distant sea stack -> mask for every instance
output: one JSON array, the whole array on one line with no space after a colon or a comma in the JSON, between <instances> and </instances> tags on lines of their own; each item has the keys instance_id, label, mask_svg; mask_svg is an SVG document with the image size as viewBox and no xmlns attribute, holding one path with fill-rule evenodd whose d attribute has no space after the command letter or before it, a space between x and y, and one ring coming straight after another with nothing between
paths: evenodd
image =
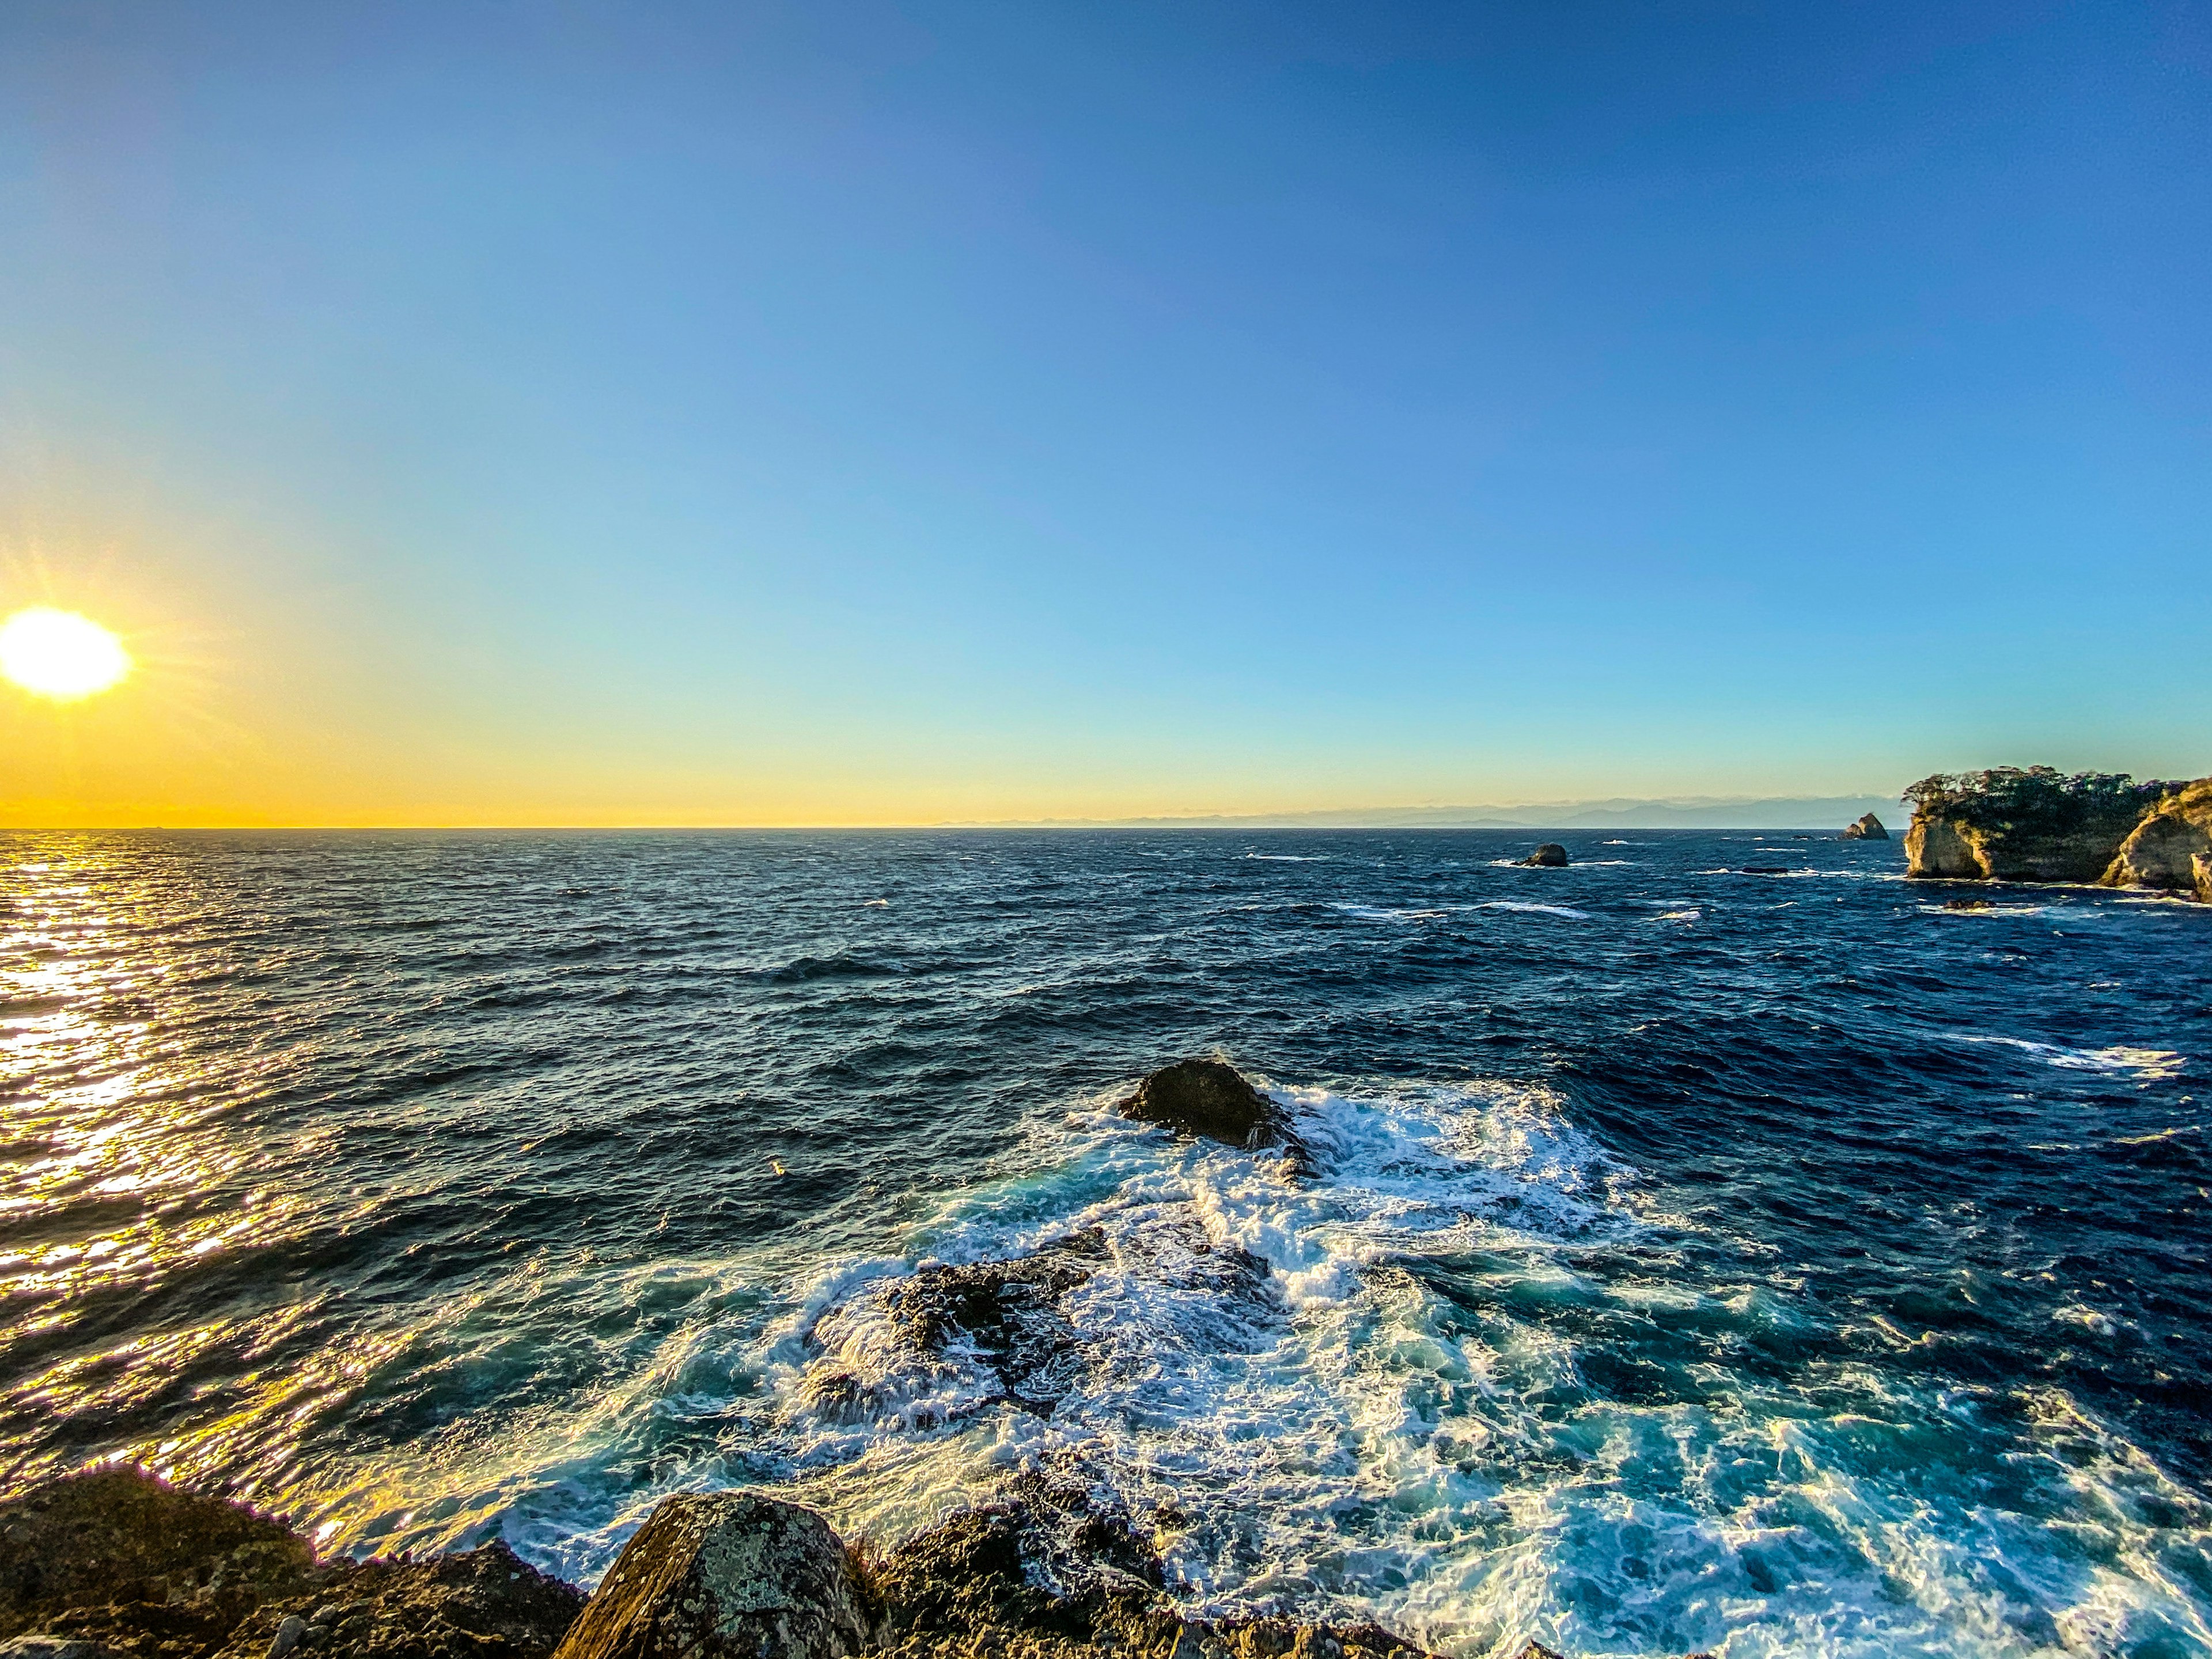
<instances>
[{"instance_id":1,"label":"distant sea stack","mask_svg":"<svg viewBox=\"0 0 2212 1659\"><path fill-rule=\"evenodd\" d=\"M1556 843L1545 843L1540 845L1528 857L1519 862L1527 867L1567 867L1569 861L1566 852L1563 846Z\"/></svg>"},{"instance_id":2,"label":"distant sea stack","mask_svg":"<svg viewBox=\"0 0 2212 1659\"><path fill-rule=\"evenodd\" d=\"M2198 861L2212 852L2212 777L2174 789L2150 807L2122 843L2101 878L2107 885L2192 891L2203 898Z\"/></svg>"},{"instance_id":3,"label":"distant sea stack","mask_svg":"<svg viewBox=\"0 0 2212 1659\"><path fill-rule=\"evenodd\" d=\"M2187 889L2193 880L2193 852L2211 847L2212 780L2189 786L2159 781L2137 783L2126 775L2063 773L2041 766L1929 776L1904 792L1915 813L1905 838L1909 877L1915 878L2155 885ZM2122 858L2128 847L2137 847L2141 857Z\"/></svg>"},{"instance_id":4,"label":"distant sea stack","mask_svg":"<svg viewBox=\"0 0 2212 1659\"><path fill-rule=\"evenodd\" d=\"M1869 811L1843 830L1841 838L1846 840L1869 840L1889 841L1892 837L1885 824L1875 813Z\"/></svg>"}]
</instances>

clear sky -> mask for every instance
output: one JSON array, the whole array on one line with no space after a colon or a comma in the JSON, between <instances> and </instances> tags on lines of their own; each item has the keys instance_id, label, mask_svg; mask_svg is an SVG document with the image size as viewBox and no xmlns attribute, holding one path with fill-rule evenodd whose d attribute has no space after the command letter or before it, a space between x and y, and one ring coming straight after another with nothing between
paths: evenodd
<instances>
[{"instance_id":1,"label":"clear sky","mask_svg":"<svg viewBox=\"0 0 2212 1659\"><path fill-rule=\"evenodd\" d=\"M0 9L0 612L45 602L118 630L139 666L117 690L61 706L0 687L0 823L837 823L1264 810L1672 793L1846 793L1967 765L2041 762L2171 775L2212 773L2212 19L2193 4L1191 3L700 4L14 0Z\"/></svg>"}]
</instances>

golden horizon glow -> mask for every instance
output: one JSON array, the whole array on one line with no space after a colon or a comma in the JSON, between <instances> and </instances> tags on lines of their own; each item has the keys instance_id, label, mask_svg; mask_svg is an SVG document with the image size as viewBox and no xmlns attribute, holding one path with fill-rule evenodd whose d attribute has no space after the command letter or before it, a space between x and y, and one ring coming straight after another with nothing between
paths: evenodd
<instances>
[{"instance_id":1,"label":"golden horizon glow","mask_svg":"<svg viewBox=\"0 0 2212 1659\"><path fill-rule=\"evenodd\" d=\"M116 635L88 617L49 606L34 606L18 611L0 624L0 673L26 691L56 701L76 701L112 688L130 673L133 661Z\"/></svg>"}]
</instances>

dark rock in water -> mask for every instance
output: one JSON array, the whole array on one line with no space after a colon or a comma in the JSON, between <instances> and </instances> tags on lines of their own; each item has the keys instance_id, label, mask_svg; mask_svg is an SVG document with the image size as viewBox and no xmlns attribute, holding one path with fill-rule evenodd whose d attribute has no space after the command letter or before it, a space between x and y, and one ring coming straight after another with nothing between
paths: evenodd
<instances>
[{"instance_id":1,"label":"dark rock in water","mask_svg":"<svg viewBox=\"0 0 2212 1659\"><path fill-rule=\"evenodd\" d=\"M1790 874L1792 871L1787 866L1741 866L1738 872L1755 875L1784 876Z\"/></svg>"},{"instance_id":2,"label":"dark rock in water","mask_svg":"<svg viewBox=\"0 0 2212 1659\"><path fill-rule=\"evenodd\" d=\"M1519 861L1522 866L1529 867L1566 867L1570 862L1564 846L1555 843L1545 843L1540 845L1528 857Z\"/></svg>"},{"instance_id":3,"label":"dark rock in water","mask_svg":"<svg viewBox=\"0 0 2212 1659\"><path fill-rule=\"evenodd\" d=\"M1103 1231L1093 1226L1046 1245L1026 1258L954 1265L927 1265L886 1294L893 1326L908 1346L940 1355L956 1340L997 1373L1012 1402L1042 1416L1074 1385L1083 1368L1073 1327L1058 1305L1060 1297L1086 1281L1109 1255Z\"/></svg>"},{"instance_id":4,"label":"dark rock in water","mask_svg":"<svg viewBox=\"0 0 2212 1659\"><path fill-rule=\"evenodd\" d=\"M472 1552L416 1562L317 1562L307 1542L273 1519L221 1499L180 1491L140 1470L115 1468L47 1482L0 1510L0 1636L33 1631L35 1644L85 1644L137 1659L309 1659L341 1650L353 1659L420 1659L427 1654L467 1654L472 1659L547 1659L584 1601L582 1592L538 1573L498 1542ZM18 1659L69 1659L40 1645Z\"/></svg>"},{"instance_id":5,"label":"dark rock in water","mask_svg":"<svg viewBox=\"0 0 2212 1659\"><path fill-rule=\"evenodd\" d=\"M1843 830L1841 838L1848 840L1888 840L1892 837L1882 822L1875 813L1869 812Z\"/></svg>"},{"instance_id":6,"label":"dark rock in water","mask_svg":"<svg viewBox=\"0 0 2212 1659\"><path fill-rule=\"evenodd\" d=\"M629 1542L558 1650L558 1659L843 1659L866 1646L874 1626L867 1595L848 1551L827 1522L811 1510L753 1493L683 1494L664 1500Z\"/></svg>"},{"instance_id":7,"label":"dark rock in water","mask_svg":"<svg viewBox=\"0 0 2212 1659\"><path fill-rule=\"evenodd\" d=\"M905 1346L944 1358L954 1353L994 1373L1011 1404L1044 1416L1085 1377L1093 1360L1065 1310L1065 1298L1115 1259L1103 1231L1094 1225L1045 1244L1026 1257L960 1264L929 1263L882 1292L890 1322ZM1271 1273L1267 1262L1232 1243L1215 1243L1199 1227L1134 1233L1123 1242L1129 1257L1117 1265L1156 1284L1216 1297L1262 1301ZM872 1405L866 1386L841 1372L806 1385L810 1405L854 1419Z\"/></svg>"},{"instance_id":8,"label":"dark rock in water","mask_svg":"<svg viewBox=\"0 0 2212 1659\"><path fill-rule=\"evenodd\" d=\"M1118 1109L1132 1119L1160 1123L1185 1134L1206 1137L1233 1146L1250 1149L1280 1145L1294 1173L1302 1176L1312 1174L1311 1155L1291 1127L1288 1118L1278 1104L1251 1085L1234 1066L1218 1060L1185 1060L1156 1071L1143 1080L1135 1094L1121 1103Z\"/></svg>"},{"instance_id":9,"label":"dark rock in water","mask_svg":"<svg viewBox=\"0 0 2212 1659\"><path fill-rule=\"evenodd\" d=\"M1989 899L1978 897L1955 897L1945 901L1942 908L1948 910L1959 911L1986 911L1996 908Z\"/></svg>"}]
</instances>

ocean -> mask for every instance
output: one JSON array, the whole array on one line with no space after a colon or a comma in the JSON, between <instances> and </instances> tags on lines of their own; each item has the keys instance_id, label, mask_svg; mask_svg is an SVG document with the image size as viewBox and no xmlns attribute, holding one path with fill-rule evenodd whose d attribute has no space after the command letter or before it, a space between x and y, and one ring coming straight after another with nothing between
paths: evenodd
<instances>
[{"instance_id":1,"label":"ocean","mask_svg":"<svg viewBox=\"0 0 2212 1659\"><path fill-rule=\"evenodd\" d=\"M1038 1467L1079 1476L1152 1528L1177 1595L1193 1608L1368 1616L1452 1656L1507 1652L1531 1636L1576 1654L2166 1656L2212 1653L2212 908L2087 889L1990 888L1972 910L1904 876L1898 846L1740 831L1560 832L1570 869L1519 868L1531 832L17 834L1 838L0 1471L7 1486L122 1456L290 1515L331 1551L437 1550L501 1535L537 1565L588 1585L661 1495L754 1485L821 1508L847 1534L890 1541ZM1092 1228L1100 1265L1060 1305L1051 1389L1017 1401L984 1355L915 1350L890 1310L921 1266L1022 1256ZM1150 1068L1218 1052L1286 1104L1317 1166L1301 1182L1267 1154L1175 1139L1112 1109Z\"/></svg>"}]
</instances>

